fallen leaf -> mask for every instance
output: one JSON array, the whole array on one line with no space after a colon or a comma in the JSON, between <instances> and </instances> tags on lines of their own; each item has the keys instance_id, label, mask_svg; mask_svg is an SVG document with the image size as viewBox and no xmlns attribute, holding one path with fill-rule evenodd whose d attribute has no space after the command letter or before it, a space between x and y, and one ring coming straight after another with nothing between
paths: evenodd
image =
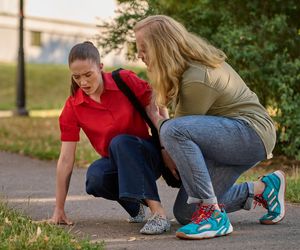
<instances>
[{"instance_id":1,"label":"fallen leaf","mask_svg":"<svg viewBox=\"0 0 300 250\"><path fill-rule=\"evenodd\" d=\"M31 239L27 242L29 243L33 243L36 242L38 237L41 235L42 231L40 227L38 225L36 235Z\"/></svg>"},{"instance_id":2,"label":"fallen leaf","mask_svg":"<svg viewBox=\"0 0 300 250\"><path fill-rule=\"evenodd\" d=\"M9 225L12 225L11 221L6 217L5 218L5 223Z\"/></svg>"},{"instance_id":3,"label":"fallen leaf","mask_svg":"<svg viewBox=\"0 0 300 250\"><path fill-rule=\"evenodd\" d=\"M36 234L36 238L37 238L41 235L42 231L40 227L38 226Z\"/></svg>"},{"instance_id":4,"label":"fallen leaf","mask_svg":"<svg viewBox=\"0 0 300 250\"><path fill-rule=\"evenodd\" d=\"M49 220L43 219L45 220L32 220L31 223L36 224L47 224L48 223L49 225Z\"/></svg>"}]
</instances>

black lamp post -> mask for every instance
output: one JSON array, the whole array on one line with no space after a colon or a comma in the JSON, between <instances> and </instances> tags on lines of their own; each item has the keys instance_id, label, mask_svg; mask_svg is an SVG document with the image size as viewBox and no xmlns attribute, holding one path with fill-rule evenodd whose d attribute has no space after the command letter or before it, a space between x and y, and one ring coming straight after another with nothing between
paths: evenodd
<instances>
[{"instance_id":1,"label":"black lamp post","mask_svg":"<svg viewBox=\"0 0 300 250\"><path fill-rule=\"evenodd\" d=\"M26 105L25 84L25 70L24 53L23 40L24 42L23 35L23 23L24 19L23 6L23 0L20 0L19 5L19 48L18 55L17 76L17 97L16 102L17 106L16 115L24 116L28 116L28 112L26 109Z\"/></svg>"}]
</instances>

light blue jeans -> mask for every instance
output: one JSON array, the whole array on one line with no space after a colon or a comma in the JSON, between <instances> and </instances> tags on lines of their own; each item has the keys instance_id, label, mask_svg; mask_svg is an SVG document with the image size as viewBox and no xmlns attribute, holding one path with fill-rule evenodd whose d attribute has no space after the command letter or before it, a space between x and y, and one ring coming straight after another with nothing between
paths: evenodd
<instances>
[{"instance_id":1,"label":"light blue jeans","mask_svg":"<svg viewBox=\"0 0 300 250\"><path fill-rule=\"evenodd\" d=\"M172 119L164 123L160 130L160 136L162 143L174 161L178 169L183 184L178 193L173 209L174 215L181 224L189 223L193 212L196 210L196 205L200 203L214 204L216 203L223 204L227 212L231 212L243 209L251 209L254 193L254 186L253 182L247 182L240 184L234 184L240 175L266 158L266 152L262 141L254 129L249 126L245 121L241 120L217 116L211 116L193 115Z\"/></svg>"}]
</instances>

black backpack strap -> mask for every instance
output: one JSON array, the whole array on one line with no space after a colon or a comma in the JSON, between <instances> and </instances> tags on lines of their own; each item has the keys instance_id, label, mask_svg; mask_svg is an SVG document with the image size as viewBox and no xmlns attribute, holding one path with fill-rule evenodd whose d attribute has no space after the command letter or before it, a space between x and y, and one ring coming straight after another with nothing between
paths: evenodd
<instances>
[{"instance_id":1,"label":"black backpack strap","mask_svg":"<svg viewBox=\"0 0 300 250\"><path fill-rule=\"evenodd\" d=\"M128 85L121 79L119 72L123 69L119 69L112 72L112 76L115 82L118 87L129 100L145 121L148 125L150 127L153 140L157 147L157 148L161 148L158 132L156 128L149 117L148 116L144 108L138 99ZM161 165L161 172L163 177L166 181L166 182L169 186L179 188L181 185L181 180L177 180L173 175L169 169L163 165Z\"/></svg>"},{"instance_id":2,"label":"black backpack strap","mask_svg":"<svg viewBox=\"0 0 300 250\"><path fill-rule=\"evenodd\" d=\"M120 68L119 69L112 72L112 77L114 80L119 89L120 89L129 100L136 109L140 114L145 121L147 123L151 130L151 133L157 144L158 142L159 144L159 136L156 128L149 117L148 116L144 108L138 99L130 88L123 80L121 77L119 72L124 69Z\"/></svg>"}]
</instances>

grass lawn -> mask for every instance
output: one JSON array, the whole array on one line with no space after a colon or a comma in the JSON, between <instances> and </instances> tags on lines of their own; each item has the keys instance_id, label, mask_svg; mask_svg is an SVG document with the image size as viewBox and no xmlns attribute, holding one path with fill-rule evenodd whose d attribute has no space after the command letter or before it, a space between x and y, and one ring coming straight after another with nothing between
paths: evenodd
<instances>
[{"instance_id":1,"label":"grass lawn","mask_svg":"<svg viewBox=\"0 0 300 250\"><path fill-rule=\"evenodd\" d=\"M28 217L24 216L13 210L7 208L6 204L0 202L0 249L6 250L37 250L44 249L42 250L53 249L70 249L99 250L104 249L104 243L90 243L88 239L82 240L78 240L62 228L44 223L33 223Z\"/></svg>"},{"instance_id":2,"label":"grass lawn","mask_svg":"<svg viewBox=\"0 0 300 250\"><path fill-rule=\"evenodd\" d=\"M26 93L27 109L60 109L63 105L69 91L68 87L69 85L69 75L67 66L59 65L26 65ZM11 64L0 64L0 90L1 88L0 97L0 110L15 109L16 87L16 66Z\"/></svg>"},{"instance_id":3,"label":"grass lawn","mask_svg":"<svg viewBox=\"0 0 300 250\"><path fill-rule=\"evenodd\" d=\"M9 117L5 118L0 118L0 150L7 151L38 158L44 160L57 160L60 152L60 134L58 122L58 118L56 117L43 118L39 117ZM81 133L81 140L78 144L75 164L81 167L85 167L90 163L100 157L99 156L90 145L87 138L84 133Z\"/></svg>"},{"instance_id":4,"label":"grass lawn","mask_svg":"<svg viewBox=\"0 0 300 250\"><path fill-rule=\"evenodd\" d=\"M26 106L28 110L53 109L61 109L63 106L65 101L69 94L70 76L69 70L67 65L27 64L25 69L26 81ZM15 109L16 97L16 65L0 63L0 110L10 110ZM126 67L126 69L131 69L142 77L145 77L145 73L142 68ZM106 68L105 70L109 71L114 70L113 68Z\"/></svg>"}]
</instances>

